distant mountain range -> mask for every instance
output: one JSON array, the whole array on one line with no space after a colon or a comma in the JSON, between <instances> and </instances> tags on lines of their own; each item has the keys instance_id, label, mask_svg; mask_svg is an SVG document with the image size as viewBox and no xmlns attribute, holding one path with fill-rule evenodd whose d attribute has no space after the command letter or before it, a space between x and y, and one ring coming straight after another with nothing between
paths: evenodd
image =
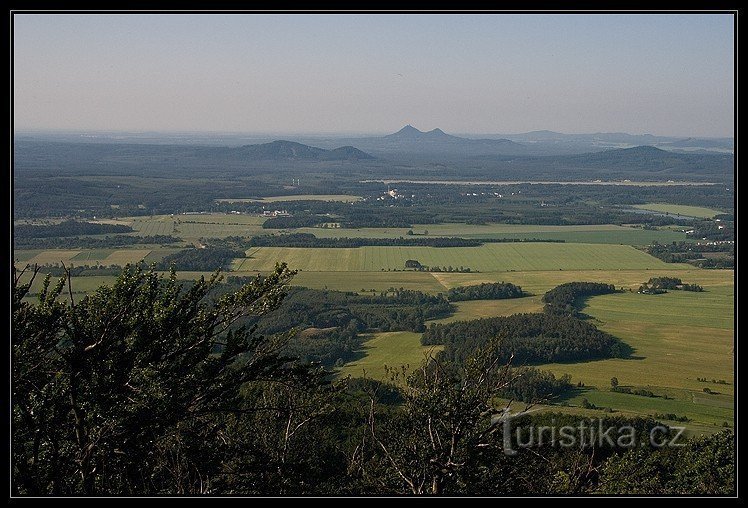
<instances>
[{"instance_id":1,"label":"distant mountain range","mask_svg":"<svg viewBox=\"0 0 748 508\"><path fill-rule=\"evenodd\" d=\"M573 174L590 178L619 179L632 179L641 178L648 180L654 178L661 181L670 179L699 181L708 180L730 180L734 166L734 156L729 153L683 153L664 150L653 146L636 146L631 148L611 149L602 151L570 155L525 157L514 159L510 165L523 170L534 177L553 178L564 178L568 175Z\"/></svg>"},{"instance_id":2,"label":"distant mountain range","mask_svg":"<svg viewBox=\"0 0 748 508\"><path fill-rule=\"evenodd\" d=\"M56 142L131 144L198 145L213 147L240 147L255 146L245 150L247 157L286 157L302 160L329 157L344 160L358 160L367 158L353 150L353 146L370 156L388 158L402 155L412 158L467 158L489 156L505 157L522 156L570 155L647 145L674 152L693 153L728 153L734 151L734 138L694 138L611 132L568 134L545 130L514 134L448 134L438 128L424 132L409 124L396 132L382 136L347 137L339 136L291 136L278 143L296 143L332 152L326 155L311 149L311 153L291 145L283 147L261 146L273 144L278 138L271 135L252 135L236 133L134 133L114 132L86 133L16 132L15 140L40 140Z\"/></svg>"},{"instance_id":3,"label":"distant mountain range","mask_svg":"<svg viewBox=\"0 0 748 508\"><path fill-rule=\"evenodd\" d=\"M426 154L443 156L448 155L467 157L490 155L528 155L533 152L525 146L507 139L471 139L448 134L438 128L424 132L410 125L407 125L395 133L379 137L346 138L339 141L357 146L361 149L376 154L410 154L421 155Z\"/></svg>"},{"instance_id":4,"label":"distant mountain range","mask_svg":"<svg viewBox=\"0 0 748 508\"><path fill-rule=\"evenodd\" d=\"M658 136L650 134L632 134L619 132L611 133L602 133L567 134L546 130L540 130L516 134L507 134L485 135L489 138L499 138L506 139L536 147L542 147L549 150L555 148L564 148L579 152L605 149L628 146L628 147L646 145L656 146L670 151L699 149L717 151L732 151L734 147L734 138L687 138L668 136Z\"/></svg>"},{"instance_id":5,"label":"distant mountain range","mask_svg":"<svg viewBox=\"0 0 748 508\"><path fill-rule=\"evenodd\" d=\"M378 176L411 178L431 180L450 179L508 181L624 180L733 182L735 170L735 156L729 152L716 153L693 150L678 152L649 145L591 151L583 153L540 155L536 153L517 155L497 154L496 146L514 146L514 142L501 141L491 146L495 150L482 153L472 149L470 141L438 130L424 132L411 127L389 136L388 146L421 147L422 152L374 153L375 157L357 147L346 145L328 149L286 140L236 146L201 146L177 144L91 143L14 139L14 173L49 171L51 175L71 170L75 174L96 174L104 168L112 175L146 175L150 170L178 174L188 171L204 174L214 171L242 174L253 174L258 171L273 171L293 165L314 167L341 172L340 163L345 162L344 172L366 178ZM440 157L431 143L453 150ZM325 166L324 161L336 161ZM467 157L459 153L473 153Z\"/></svg>"},{"instance_id":6,"label":"distant mountain range","mask_svg":"<svg viewBox=\"0 0 748 508\"><path fill-rule=\"evenodd\" d=\"M438 128L428 131L422 131L408 124L395 133L379 137L367 137L319 140L319 144L328 146L332 143L350 144L375 155L384 156L399 154L422 156L457 157L466 158L492 156L531 156L566 155L605 151L610 149L649 145L673 152L679 151L686 152L731 152L734 144L733 138L685 138L658 136L649 134L607 133L579 134L565 134L546 130L510 135L459 136L446 133Z\"/></svg>"},{"instance_id":7,"label":"distant mountain range","mask_svg":"<svg viewBox=\"0 0 748 508\"><path fill-rule=\"evenodd\" d=\"M196 149L196 155L200 157L214 157L236 159L251 161L295 160L344 161L370 160L375 158L352 146L345 146L332 149L324 149L286 140L278 140L269 143L246 145L238 147L204 147Z\"/></svg>"}]
</instances>

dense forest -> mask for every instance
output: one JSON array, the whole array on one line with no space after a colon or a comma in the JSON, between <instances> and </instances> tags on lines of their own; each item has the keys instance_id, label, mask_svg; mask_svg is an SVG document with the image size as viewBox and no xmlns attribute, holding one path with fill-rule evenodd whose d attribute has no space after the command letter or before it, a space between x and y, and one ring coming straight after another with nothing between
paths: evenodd
<instances>
[{"instance_id":1,"label":"dense forest","mask_svg":"<svg viewBox=\"0 0 748 508\"><path fill-rule=\"evenodd\" d=\"M287 334L267 336L239 323L240 318L257 318L280 307L293 273L281 264L273 274L255 278L235 291L215 295L220 276L184 283L138 266L126 267L115 283L70 304L65 294L67 281L47 279L37 299L25 299L31 283L20 284L18 271L12 276L12 361L11 492L15 495L185 495L208 494L280 495L442 494L446 495L651 494L735 494L735 436L728 430L707 437L685 438L651 418L612 416L590 418L551 412L521 412L509 419L495 400L503 394L532 399L560 389L567 383L530 370L516 379L517 370L497 362L492 343L474 350L468 363L426 363L398 386L375 382L330 381L329 372L291 358ZM548 441L529 448L519 442L520 431L536 426L565 425L582 432L580 425L633 430L631 442L592 440L584 446L560 446ZM586 323L570 316L535 315L546 327L582 332ZM682 446L657 446L650 437L681 440ZM525 390L521 378L543 380L532 384L536 392ZM40 357L46 360L48 368L38 369Z\"/></svg>"},{"instance_id":2,"label":"dense forest","mask_svg":"<svg viewBox=\"0 0 748 508\"><path fill-rule=\"evenodd\" d=\"M722 221L718 222L714 220L700 220L693 223L687 234L690 238L701 240L720 241L730 241L735 239L735 227L733 221Z\"/></svg>"},{"instance_id":3,"label":"dense forest","mask_svg":"<svg viewBox=\"0 0 748 508\"><path fill-rule=\"evenodd\" d=\"M534 403L544 401L552 401L559 396L572 390L571 377L567 374L557 378L551 372L538 369L534 367L526 367L522 366L511 370L511 377L507 384L500 392L501 396L507 399L521 401L528 403Z\"/></svg>"},{"instance_id":4,"label":"dense forest","mask_svg":"<svg viewBox=\"0 0 748 508\"><path fill-rule=\"evenodd\" d=\"M92 235L112 233L128 233L133 231L130 226L115 224L97 223L73 220L66 220L58 223L44 224L22 224L14 225L13 232L15 238L37 238L60 237L67 237L79 235Z\"/></svg>"},{"instance_id":5,"label":"dense forest","mask_svg":"<svg viewBox=\"0 0 748 508\"><path fill-rule=\"evenodd\" d=\"M518 298L528 295L522 291L521 287L503 281L494 283L483 283L478 285L468 286L461 286L449 289L446 297L451 301L480 300L489 300Z\"/></svg>"},{"instance_id":6,"label":"dense forest","mask_svg":"<svg viewBox=\"0 0 748 508\"><path fill-rule=\"evenodd\" d=\"M166 256L156 264L158 270L169 270L173 267L178 270L183 271L205 271L212 272L219 268L225 268L235 258L245 257L244 251L221 247L205 246L207 247L199 248L192 247Z\"/></svg>"},{"instance_id":7,"label":"dense forest","mask_svg":"<svg viewBox=\"0 0 748 508\"><path fill-rule=\"evenodd\" d=\"M630 349L618 339L605 332L598 330L594 325L572 316L543 313L532 313L465 321L458 321L446 324L432 324L422 336L423 345L445 345L438 357L451 362L463 363L473 356L479 347L491 347L492 353L505 362L512 359L514 365L580 361L616 357L625 357Z\"/></svg>"},{"instance_id":8,"label":"dense forest","mask_svg":"<svg viewBox=\"0 0 748 508\"><path fill-rule=\"evenodd\" d=\"M497 238L479 239L452 237L430 237L421 235L395 238L364 238L356 237L320 238L310 233L290 233L279 235L252 236L246 243L247 247L264 247L269 246L278 247L315 248L354 248L368 246L418 246L444 248L449 247L476 247L488 243L539 242L545 242L564 243L564 240L549 240L530 238Z\"/></svg>"},{"instance_id":9,"label":"dense forest","mask_svg":"<svg viewBox=\"0 0 748 508\"><path fill-rule=\"evenodd\" d=\"M545 293L542 300L545 304L544 311L549 314L579 316L579 311L576 305L578 299L596 295L607 294L616 292L615 286L610 284L586 282L572 282L562 284Z\"/></svg>"}]
</instances>

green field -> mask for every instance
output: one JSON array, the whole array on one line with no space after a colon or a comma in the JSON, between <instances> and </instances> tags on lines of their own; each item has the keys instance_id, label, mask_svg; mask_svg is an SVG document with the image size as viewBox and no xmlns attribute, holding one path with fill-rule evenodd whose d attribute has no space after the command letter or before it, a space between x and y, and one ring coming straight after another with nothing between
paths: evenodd
<instances>
[{"instance_id":1,"label":"green field","mask_svg":"<svg viewBox=\"0 0 748 508\"><path fill-rule=\"evenodd\" d=\"M237 203L256 202L264 202L268 203L279 202L308 201L348 202L354 202L363 199L362 197L350 195L327 195L305 194L303 195L271 196L272 197L254 198L232 198L216 199L217 202Z\"/></svg>"},{"instance_id":2,"label":"green field","mask_svg":"<svg viewBox=\"0 0 748 508\"><path fill-rule=\"evenodd\" d=\"M409 271L410 272L322 272L302 271L295 276L292 282L295 285L319 289L327 288L332 290L360 292L362 289L366 291L373 289L377 291L384 291L390 288L400 288L435 293L444 292L446 288L437 281L430 273Z\"/></svg>"},{"instance_id":3,"label":"green field","mask_svg":"<svg viewBox=\"0 0 748 508\"><path fill-rule=\"evenodd\" d=\"M136 217L124 219L121 223L129 225L141 236L164 235L170 235L182 238L188 241L195 241L200 238L221 238L229 236L251 236L268 233L260 227L267 218L254 215L218 214L180 214L176 215L158 215L151 217Z\"/></svg>"},{"instance_id":4,"label":"green field","mask_svg":"<svg viewBox=\"0 0 748 508\"><path fill-rule=\"evenodd\" d=\"M562 283L578 281L603 282L636 290L640 284L655 276L663 276L678 277L687 282L699 284L705 286L724 286L733 284L733 270L707 270L699 269L687 264L665 264L663 269L649 270L588 270L566 271L540 271L462 274L456 273L437 273L431 274L446 288L491 282L506 281L520 286L526 291L536 294L541 294Z\"/></svg>"},{"instance_id":5,"label":"green field","mask_svg":"<svg viewBox=\"0 0 748 508\"><path fill-rule=\"evenodd\" d=\"M533 238L547 240L561 240L572 243L594 243L640 245L647 245L656 240L661 243L669 243L673 241L686 240L685 233L668 229L646 230L639 228L614 225L584 225L566 226L497 224L475 225L456 223L440 224L414 225L412 229L417 235L428 231L428 237L455 237L483 239L500 238L511 238L516 239ZM362 228L356 229L334 228L300 228L292 231L314 234L319 237L406 238L409 228Z\"/></svg>"},{"instance_id":6,"label":"green field","mask_svg":"<svg viewBox=\"0 0 748 508\"><path fill-rule=\"evenodd\" d=\"M570 365L550 365L551 370L570 373L577 381L607 389L611 377L616 376L621 384L655 387L660 390L690 390L701 396L705 385L725 394L733 395L733 328L734 310L733 303L734 289L730 286L711 286L703 293L672 291L663 295L642 295L631 293L607 295L591 298L584 312L592 316L600 328L622 339L634 348L633 359L614 359ZM728 385L706 385L697 381L698 376L728 381ZM682 399L690 394L679 394Z\"/></svg>"},{"instance_id":7,"label":"green field","mask_svg":"<svg viewBox=\"0 0 748 508\"><path fill-rule=\"evenodd\" d=\"M718 214L725 213L718 210L695 206L679 205L660 203L646 203L648 204L634 205L634 208L672 214L670 215L680 215L688 217L703 218L711 218Z\"/></svg>"},{"instance_id":8,"label":"green field","mask_svg":"<svg viewBox=\"0 0 748 508\"><path fill-rule=\"evenodd\" d=\"M407 259L414 259L427 266L458 267L463 266L480 272L499 271L646 269L665 269L674 267L629 246L598 244L528 243L499 243L482 245L478 247L455 247L447 248L396 246L324 249L318 248L263 247L247 250L247 260L241 265L241 270L254 271L271 271L277 261L285 261L293 268L306 271L355 271L402 270Z\"/></svg>"},{"instance_id":9,"label":"green field","mask_svg":"<svg viewBox=\"0 0 748 508\"><path fill-rule=\"evenodd\" d=\"M543 305L541 301L542 295L536 295L521 298L497 300L480 300L456 302L457 311L452 316L432 321L435 323L448 323L461 320L469 320L501 316L508 316L513 314L538 312L542 311Z\"/></svg>"},{"instance_id":10,"label":"green field","mask_svg":"<svg viewBox=\"0 0 748 508\"><path fill-rule=\"evenodd\" d=\"M363 359L347 363L339 372L339 376L366 377L383 380L389 379L385 366L391 367L399 370L404 366L409 370L416 368L425 360L439 352L440 346L422 346L420 342L421 334L412 332L383 332L371 335L364 345L364 350L366 355Z\"/></svg>"},{"instance_id":11,"label":"green field","mask_svg":"<svg viewBox=\"0 0 748 508\"><path fill-rule=\"evenodd\" d=\"M73 265L123 265L137 262L150 255L152 249L140 249L82 249L74 250L54 249L29 251L21 250L14 251L15 266L21 268L27 264L52 265L64 263L68 266Z\"/></svg>"}]
</instances>

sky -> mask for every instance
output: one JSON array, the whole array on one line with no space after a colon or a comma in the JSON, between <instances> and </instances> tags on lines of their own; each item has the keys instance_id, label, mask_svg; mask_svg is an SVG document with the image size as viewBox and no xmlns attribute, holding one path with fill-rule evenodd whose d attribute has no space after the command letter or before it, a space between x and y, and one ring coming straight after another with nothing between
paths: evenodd
<instances>
[{"instance_id":1,"label":"sky","mask_svg":"<svg viewBox=\"0 0 748 508\"><path fill-rule=\"evenodd\" d=\"M422 130L437 128L454 133L515 133L547 129L566 133L621 132L663 135L724 137L734 135L734 28L731 14L369 14L13 14L13 97L15 130L168 131L325 134L390 133L409 123Z\"/></svg>"}]
</instances>

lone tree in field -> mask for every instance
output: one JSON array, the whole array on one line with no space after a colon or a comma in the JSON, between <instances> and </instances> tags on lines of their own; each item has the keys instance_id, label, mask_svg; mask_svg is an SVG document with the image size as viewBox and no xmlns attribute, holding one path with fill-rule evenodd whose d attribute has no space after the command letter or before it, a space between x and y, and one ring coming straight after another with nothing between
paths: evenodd
<instances>
[{"instance_id":1,"label":"lone tree in field","mask_svg":"<svg viewBox=\"0 0 748 508\"><path fill-rule=\"evenodd\" d=\"M417 260L411 259L409 259L405 261L405 267L408 268L412 268L417 269L422 267L421 263Z\"/></svg>"},{"instance_id":2,"label":"lone tree in field","mask_svg":"<svg viewBox=\"0 0 748 508\"><path fill-rule=\"evenodd\" d=\"M615 389L619 386L619 382L617 378L616 377L612 377L610 381L611 386L614 390Z\"/></svg>"}]
</instances>

